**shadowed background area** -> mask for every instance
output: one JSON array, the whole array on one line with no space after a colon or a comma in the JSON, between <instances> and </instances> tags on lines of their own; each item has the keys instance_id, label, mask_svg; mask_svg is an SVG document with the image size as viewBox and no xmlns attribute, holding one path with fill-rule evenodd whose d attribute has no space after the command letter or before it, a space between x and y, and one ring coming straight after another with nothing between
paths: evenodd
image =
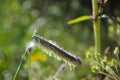
<instances>
[{"instance_id":1,"label":"shadowed background area","mask_svg":"<svg viewBox=\"0 0 120 80\"><path fill-rule=\"evenodd\" d=\"M91 73L90 68L85 58L85 53L88 51L94 51L94 37L93 32L92 21L85 21L83 22L70 25L67 24L68 21L83 15L90 15L92 14L91 5L91 0L85 1L87 0L0 0L0 79L3 80L12 80L13 77L23 54L26 49L26 46L28 42L32 40L32 36L35 30L36 30L38 35L43 36L43 37L56 43L67 51L70 52L75 55L81 57L83 62L81 66L71 71L70 71L69 67L66 67L64 71L62 73L58 80L77 80L92 79L93 75ZM40 50L36 49L29 56L29 57L31 64L31 73L33 80L50 80L54 75L57 70L62 63L64 63L63 61L59 61L55 58L46 54ZM103 52L109 45L113 51L114 46L120 45L120 26L116 24L113 20L109 19L109 20L104 19L101 24L103 25L101 26L102 32L102 48ZM118 17L116 18L120 20L119 0L109 0L107 6L104 13L108 15ZM27 59L26 59L23 64L17 76L17 80L27 80L28 78L28 68L29 68Z\"/></svg>"}]
</instances>

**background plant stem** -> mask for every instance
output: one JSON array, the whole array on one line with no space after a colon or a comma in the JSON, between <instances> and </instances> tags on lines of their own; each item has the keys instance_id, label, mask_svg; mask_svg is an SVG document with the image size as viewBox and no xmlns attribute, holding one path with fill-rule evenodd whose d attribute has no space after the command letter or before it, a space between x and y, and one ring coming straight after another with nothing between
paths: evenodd
<instances>
[{"instance_id":1,"label":"background plant stem","mask_svg":"<svg viewBox=\"0 0 120 80\"><path fill-rule=\"evenodd\" d=\"M100 53L101 53L101 46L100 33L101 32L100 29L100 19L96 19L98 14L98 7L97 0L92 0L92 4L93 14L93 24L94 30L95 44L95 52Z\"/></svg>"},{"instance_id":2,"label":"background plant stem","mask_svg":"<svg viewBox=\"0 0 120 80\"><path fill-rule=\"evenodd\" d=\"M23 63L25 57L27 53L27 51L25 51L22 57L22 59L19 64L17 69L13 78L13 80L16 80L17 75Z\"/></svg>"},{"instance_id":3,"label":"background plant stem","mask_svg":"<svg viewBox=\"0 0 120 80\"><path fill-rule=\"evenodd\" d=\"M32 76L31 71L32 69L31 68L30 55L32 54L29 54L27 59L28 67L28 74L29 80L32 80Z\"/></svg>"}]
</instances>

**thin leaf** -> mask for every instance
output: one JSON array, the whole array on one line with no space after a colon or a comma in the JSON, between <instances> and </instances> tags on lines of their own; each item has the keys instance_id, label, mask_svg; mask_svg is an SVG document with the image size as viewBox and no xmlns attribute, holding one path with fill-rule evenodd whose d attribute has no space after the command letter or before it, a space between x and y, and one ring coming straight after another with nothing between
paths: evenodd
<instances>
[{"instance_id":1,"label":"thin leaf","mask_svg":"<svg viewBox=\"0 0 120 80\"><path fill-rule=\"evenodd\" d=\"M69 25L80 22L92 19L92 17L90 16L83 16L79 17L75 19L68 21L68 23Z\"/></svg>"}]
</instances>

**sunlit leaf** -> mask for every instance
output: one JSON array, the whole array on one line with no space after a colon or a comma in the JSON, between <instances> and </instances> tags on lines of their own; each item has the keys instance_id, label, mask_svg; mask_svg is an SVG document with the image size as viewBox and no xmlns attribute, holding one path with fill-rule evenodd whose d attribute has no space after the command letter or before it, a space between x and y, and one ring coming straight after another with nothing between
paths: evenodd
<instances>
[{"instance_id":1,"label":"sunlit leaf","mask_svg":"<svg viewBox=\"0 0 120 80\"><path fill-rule=\"evenodd\" d=\"M90 16L83 16L79 17L75 19L68 21L68 23L69 25L80 22L92 19L92 17Z\"/></svg>"}]
</instances>

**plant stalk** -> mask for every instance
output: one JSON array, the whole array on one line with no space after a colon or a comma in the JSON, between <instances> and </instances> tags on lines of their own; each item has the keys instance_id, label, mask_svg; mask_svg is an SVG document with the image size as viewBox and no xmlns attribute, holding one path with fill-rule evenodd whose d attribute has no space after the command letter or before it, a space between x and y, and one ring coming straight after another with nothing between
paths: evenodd
<instances>
[{"instance_id":1,"label":"plant stalk","mask_svg":"<svg viewBox=\"0 0 120 80\"><path fill-rule=\"evenodd\" d=\"M22 59L19 64L17 69L13 78L13 80L16 80L17 75L23 63L25 57L27 53L27 51L25 51L22 57Z\"/></svg>"},{"instance_id":2,"label":"plant stalk","mask_svg":"<svg viewBox=\"0 0 120 80\"><path fill-rule=\"evenodd\" d=\"M101 34L100 25L100 19L97 18L98 14L99 14L98 11L98 7L97 0L92 0L92 5L93 13L92 17L93 15L93 25L94 31L95 45L95 52L100 53L101 53L101 41L100 38L101 40L100 35L101 37L100 32Z\"/></svg>"}]
</instances>

